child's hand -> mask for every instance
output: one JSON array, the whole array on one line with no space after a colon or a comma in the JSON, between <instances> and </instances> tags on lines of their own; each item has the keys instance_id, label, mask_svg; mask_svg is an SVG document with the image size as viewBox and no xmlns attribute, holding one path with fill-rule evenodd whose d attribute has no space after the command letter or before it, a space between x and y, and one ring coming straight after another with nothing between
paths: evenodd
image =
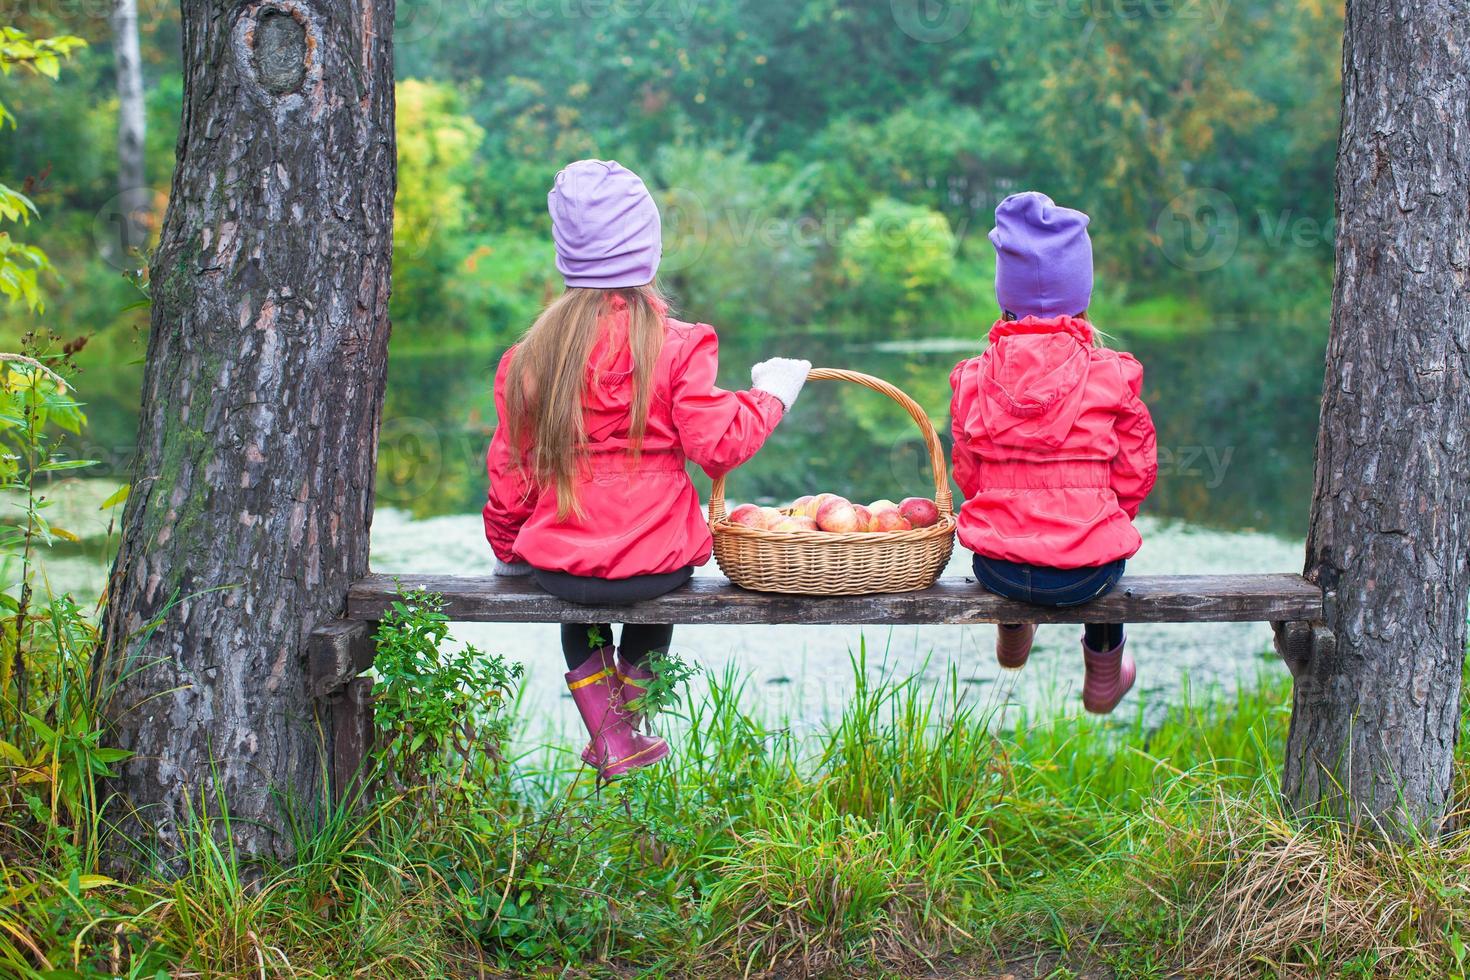
<instances>
[{"instance_id":1,"label":"child's hand","mask_svg":"<svg viewBox=\"0 0 1470 980\"><path fill-rule=\"evenodd\" d=\"M806 381L807 375L812 366L810 361L785 358L773 358L753 366L751 372L753 389L765 391L780 399L787 410L793 406Z\"/></svg>"},{"instance_id":2,"label":"child's hand","mask_svg":"<svg viewBox=\"0 0 1470 980\"><path fill-rule=\"evenodd\" d=\"M521 562L507 563L497 559L493 574L502 577L519 577L532 575L533 570L530 564Z\"/></svg>"}]
</instances>

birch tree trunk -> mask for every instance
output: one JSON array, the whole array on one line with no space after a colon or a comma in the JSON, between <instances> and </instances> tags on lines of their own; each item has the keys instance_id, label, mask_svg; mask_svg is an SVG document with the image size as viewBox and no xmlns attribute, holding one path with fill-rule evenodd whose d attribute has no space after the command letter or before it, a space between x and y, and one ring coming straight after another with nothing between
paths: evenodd
<instances>
[{"instance_id":1,"label":"birch tree trunk","mask_svg":"<svg viewBox=\"0 0 1470 980\"><path fill-rule=\"evenodd\" d=\"M135 812L128 830L169 858L193 813L229 814L232 842L242 855L289 855L286 808L307 816L324 795L321 740L303 669L304 640L315 627L343 612L347 584L367 571L376 446L386 366L395 163L391 0L182 0L185 102L171 197L151 274L153 309L139 435L139 467L111 580L101 678L111 689L109 716L117 743L137 754L122 767L118 787Z\"/></svg>"},{"instance_id":2,"label":"birch tree trunk","mask_svg":"<svg viewBox=\"0 0 1470 980\"><path fill-rule=\"evenodd\" d=\"M1294 710L1283 780L1284 796L1299 809L1320 808L1393 834L1439 827L1449 803L1466 635L1467 537L1470 533L1470 21L1463 0L1348 0L1345 38L1343 118L1337 173L1337 271L1305 573L1327 591L1327 624L1336 638L1297 666Z\"/></svg>"},{"instance_id":3,"label":"birch tree trunk","mask_svg":"<svg viewBox=\"0 0 1470 980\"><path fill-rule=\"evenodd\" d=\"M119 227L120 244L124 252L147 245L146 217L149 205L145 163L146 110L138 31L137 0L114 0L110 18L113 41L117 93L119 101L117 152L118 159Z\"/></svg>"}]
</instances>

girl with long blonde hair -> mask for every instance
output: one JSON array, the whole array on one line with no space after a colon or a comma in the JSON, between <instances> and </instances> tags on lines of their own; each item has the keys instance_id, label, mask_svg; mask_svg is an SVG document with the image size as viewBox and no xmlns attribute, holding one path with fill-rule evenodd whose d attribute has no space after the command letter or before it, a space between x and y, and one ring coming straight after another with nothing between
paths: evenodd
<instances>
[{"instance_id":1,"label":"girl with long blonde hair","mask_svg":"<svg viewBox=\"0 0 1470 980\"><path fill-rule=\"evenodd\" d=\"M502 359L494 382L498 424L488 454L489 493L483 519L500 575L531 575L543 589L567 601L604 608L644 601L681 587L711 557L712 543L697 491L684 470L689 459L714 478L740 465L756 452L801 392L810 363L779 358L752 367L752 389L734 393L715 386L719 346L712 326L676 321L653 283L661 253L661 222L656 204L639 176L613 161L583 160L561 170L548 197L559 270L567 287ZM652 675L645 662L651 653L668 651L673 625L625 624L614 648L611 623L576 623L561 627L567 684L591 738L581 757L607 780L668 756L665 740L643 731L643 719L627 706L643 696Z\"/></svg>"}]
</instances>

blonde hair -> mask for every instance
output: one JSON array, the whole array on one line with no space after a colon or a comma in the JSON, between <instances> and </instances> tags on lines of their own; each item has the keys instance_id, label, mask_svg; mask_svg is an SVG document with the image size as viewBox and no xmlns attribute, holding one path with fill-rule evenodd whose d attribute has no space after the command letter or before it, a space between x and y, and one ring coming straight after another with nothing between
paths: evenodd
<instances>
[{"instance_id":1,"label":"blonde hair","mask_svg":"<svg viewBox=\"0 0 1470 980\"><path fill-rule=\"evenodd\" d=\"M527 472L538 488L556 490L559 521L581 513L574 482L587 458L583 395L604 365L590 363L600 332L599 321L614 309L614 297L620 297L627 306L627 345L633 360L633 398L630 434L635 460L641 452L652 395L653 371L663 346L667 305L653 284L619 289L569 288L544 310L517 346L507 375L506 419L515 466Z\"/></svg>"}]
</instances>

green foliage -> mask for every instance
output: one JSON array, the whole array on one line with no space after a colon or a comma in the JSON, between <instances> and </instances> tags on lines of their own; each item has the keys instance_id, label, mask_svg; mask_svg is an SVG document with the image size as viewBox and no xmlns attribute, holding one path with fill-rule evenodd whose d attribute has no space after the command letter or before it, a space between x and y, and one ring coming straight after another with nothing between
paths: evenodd
<instances>
[{"instance_id":1,"label":"green foliage","mask_svg":"<svg viewBox=\"0 0 1470 980\"><path fill-rule=\"evenodd\" d=\"M682 145L662 148L656 153L651 174L664 216L665 253L658 275L692 317L768 334L808 320L818 302L811 286L811 270L829 230L808 212L808 204L819 168L812 164L794 170L785 164L753 162L745 150Z\"/></svg>"},{"instance_id":2,"label":"green foliage","mask_svg":"<svg viewBox=\"0 0 1470 980\"><path fill-rule=\"evenodd\" d=\"M449 324L435 323L444 310L437 297L442 281L450 275L463 250L462 237L468 222L466 185L470 177L470 165L484 137L484 131L464 113L461 101L455 89L439 83L408 79L395 86L399 113L398 140L398 176L394 232L395 265L394 318L402 323L425 324L442 332Z\"/></svg>"},{"instance_id":3,"label":"green foliage","mask_svg":"<svg viewBox=\"0 0 1470 980\"><path fill-rule=\"evenodd\" d=\"M8 845L34 849L35 854L52 855L73 868L96 859L100 797L97 786L129 752L103 745L86 666L98 637L90 618L69 595L53 592L46 570L46 554L79 536L50 519L51 489L59 476L91 464L66 454L66 439L80 435L86 419L60 371L70 369L66 359L50 359L54 369L30 354L0 354L0 555L5 582L0 592L0 855Z\"/></svg>"},{"instance_id":4,"label":"green foliage","mask_svg":"<svg viewBox=\"0 0 1470 980\"><path fill-rule=\"evenodd\" d=\"M702 672L702 667L683 658L674 653L654 651L650 656L647 665L654 675L646 685L644 694L628 704L633 711L652 716L668 711L679 705L690 682Z\"/></svg>"},{"instance_id":5,"label":"green foliage","mask_svg":"<svg viewBox=\"0 0 1470 980\"><path fill-rule=\"evenodd\" d=\"M0 76L7 76L21 68L53 80L59 76L61 62L86 43L78 37L33 38L16 28L0 25ZM21 303L34 312L44 308L37 278L40 273L50 268L50 261L40 249L15 241L9 232L0 227L0 295L12 303ZM0 226L7 222L27 225L38 212L28 195L0 183ZM16 116L0 101L0 131L18 126Z\"/></svg>"},{"instance_id":6,"label":"green foliage","mask_svg":"<svg viewBox=\"0 0 1470 980\"><path fill-rule=\"evenodd\" d=\"M879 200L843 234L840 250L842 276L849 287L852 306L873 318L875 328L885 326L888 319L902 325L912 324L923 312L926 299L947 287L955 269L956 240L944 215L919 205L911 205L885 198Z\"/></svg>"},{"instance_id":7,"label":"green foliage","mask_svg":"<svg viewBox=\"0 0 1470 980\"><path fill-rule=\"evenodd\" d=\"M374 700L375 720L379 730L375 758L381 776L397 788L427 788L432 796L474 794L483 790L503 760L502 746L508 734L507 706L522 668L468 645L448 652L448 624L442 596L416 590L403 594L381 620L376 637Z\"/></svg>"}]
</instances>

